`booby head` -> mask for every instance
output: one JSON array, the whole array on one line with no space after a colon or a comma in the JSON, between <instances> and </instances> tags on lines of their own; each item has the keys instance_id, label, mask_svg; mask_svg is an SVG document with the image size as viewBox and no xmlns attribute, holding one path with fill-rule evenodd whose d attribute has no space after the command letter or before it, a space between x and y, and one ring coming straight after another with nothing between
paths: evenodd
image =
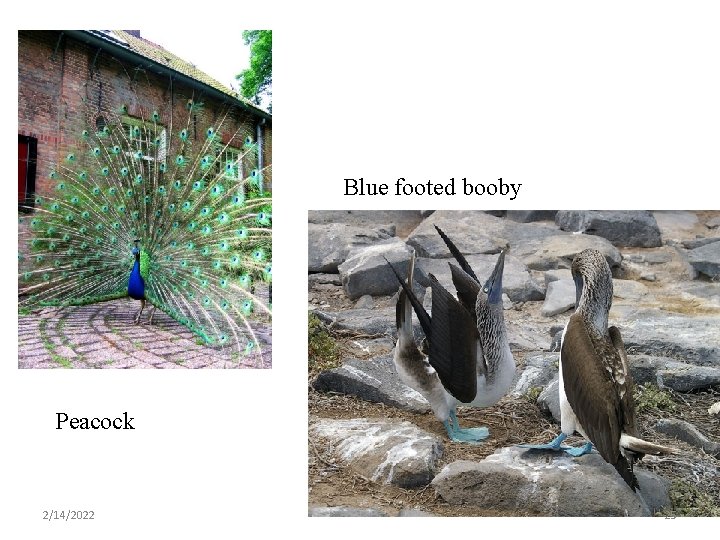
<instances>
[{"instance_id":1,"label":"booby head","mask_svg":"<svg viewBox=\"0 0 720 540\"><path fill-rule=\"evenodd\" d=\"M511 381L516 369L514 360L510 351L504 319L504 313L502 301L502 280L506 248L500 254L493 270L490 276L478 293L475 306L479 338L486 366L485 380L487 384L498 388L499 395L495 396L497 401L504 393ZM502 374L502 384L497 384L500 370ZM482 393L490 395L495 393L487 390Z\"/></svg>"},{"instance_id":2,"label":"booby head","mask_svg":"<svg viewBox=\"0 0 720 540\"><path fill-rule=\"evenodd\" d=\"M482 302L488 304L497 306L502 304L502 280L504 268L504 262L506 249L503 249L499 256L495 266L491 274L480 291L478 298L478 306L480 303L482 297Z\"/></svg>"},{"instance_id":3,"label":"booby head","mask_svg":"<svg viewBox=\"0 0 720 540\"><path fill-rule=\"evenodd\" d=\"M607 328L607 320L612 301L613 291L612 273L606 259L597 249L586 249L579 253L572 262L571 271L576 289L576 309L587 321L592 323L598 330L604 332Z\"/></svg>"}]
</instances>

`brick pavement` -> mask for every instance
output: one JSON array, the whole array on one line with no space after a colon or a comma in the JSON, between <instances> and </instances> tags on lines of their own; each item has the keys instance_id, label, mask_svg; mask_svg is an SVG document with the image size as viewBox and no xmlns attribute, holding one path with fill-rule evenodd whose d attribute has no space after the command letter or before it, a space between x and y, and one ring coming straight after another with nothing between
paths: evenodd
<instances>
[{"instance_id":1,"label":"brick pavement","mask_svg":"<svg viewBox=\"0 0 720 540\"><path fill-rule=\"evenodd\" d=\"M261 341L266 341L261 354L239 355L228 348L211 347L199 343L197 336L161 311L156 311L152 325L147 324L148 308L143 314L141 325L132 324L140 303L130 298L82 306L62 308L48 308L30 315L20 315L18 332L19 346L19 368L258 368L271 368L271 327L261 327L257 331Z\"/></svg>"}]
</instances>

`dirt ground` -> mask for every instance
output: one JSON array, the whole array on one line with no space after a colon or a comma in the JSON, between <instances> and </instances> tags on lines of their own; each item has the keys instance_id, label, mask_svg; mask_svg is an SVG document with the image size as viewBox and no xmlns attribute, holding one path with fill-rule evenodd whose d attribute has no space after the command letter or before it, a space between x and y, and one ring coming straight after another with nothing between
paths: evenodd
<instances>
[{"instance_id":1,"label":"dirt ground","mask_svg":"<svg viewBox=\"0 0 720 540\"><path fill-rule=\"evenodd\" d=\"M470 445L449 441L443 426L431 413L416 414L380 404L366 402L352 396L316 392L310 384L319 371L311 361L308 384L309 421L315 418L391 418L409 421L443 440L444 451L438 471L446 464L462 459L479 461L501 447L522 443L543 443L557 435L559 428L528 398L505 397L496 406L480 410L460 408L457 416L463 427L489 426L491 436L481 445ZM720 441L720 417L708 415L708 408L720 399L720 387L696 393L669 392L675 407L672 412L651 408L638 413L640 436L661 444L673 446L681 450L680 455L664 457L647 456L635 467L649 469L674 482L671 493L676 509L665 512L669 515L720 515L720 477L718 473L719 460L683 442L656 432L653 427L659 418L680 418L693 424L711 440ZM309 465L308 490L309 506L348 506L379 509L389 515L396 515L402 509L417 509L441 516L470 516L499 515L477 507L449 504L437 496L433 488L405 489L371 482L354 473L333 456L331 450L309 439ZM353 303L346 298L340 286L310 280L309 303L329 311L351 308ZM340 349L340 358L362 357L355 342L367 337L331 331L331 335ZM525 304L521 309L505 311L508 327L539 318L540 302ZM525 353L513 350L519 370L524 366ZM578 445L582 439L575 437L568 440L569 444ZM378 300L391 306L392 298ZM388 321L389 336L393 325Z\"/></svg>"}]
</instances>

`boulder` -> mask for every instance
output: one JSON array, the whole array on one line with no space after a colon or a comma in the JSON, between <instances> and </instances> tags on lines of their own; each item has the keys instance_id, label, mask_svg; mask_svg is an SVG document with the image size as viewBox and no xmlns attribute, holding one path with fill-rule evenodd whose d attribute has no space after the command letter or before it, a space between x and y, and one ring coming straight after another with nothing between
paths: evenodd
<instances>
[{"instance_id":1,"label":"boulder","mask_svg":"<svg viewBox=\"0 0 720 540\"><path fill-rule=\"evenodd\" d=\"M366 401L385 404L402 409L420 413L424 413L430 410L429 404L421 394L402 383L395 369L391 355L365 360L351 359L347 361L340 367L320 373L311 385L317 390L324 392L334 392L356 396Z\"/></svg>"},{"instance_id":2,"label":"boulder","mask_svg":"<svg viewBox=\"0 0 720 540\"><path fill-rule=\"evenodd\" d=\"M689 251L687 255L688 260L695 270L713 279L720 277L720 241L716 241L711 243L703 245Z\"/></svg>"},{"instance_id":3,"label":"boulder","mask_svg":"<svg viewBox=\"0 0 720 540\"><path fill-rule=\"evenodd\" d=\"M336 273L340 264L344 262L350 252L357 247L370 245L382 240L386 240L394 236L395 232L393 226L383 225L370 227L366 226L361 227L344 223L330 223L322 224L308 223L308 272Z\"/></svg>"},{"instance_id":4,"label":"boulder","mask_svg":"<svg viewBox=\"0 0 720 540\"><path fill-rule=\"evenodd\" d=\"M659 508L649 508L622 479L614 468L595 452L578 458L572 458L562 453L528 450L515 447L504 447L479 462L460 460L445 466L431 483L437 493L447 502L454 505L472 505L501 512L517 513L517 515L594 517L609 516L649 516ZM648 472L653 481L651 490L656 490L664 485L667 493L667 483ZM644 476L641 485L641 491L648 476Z\"/></svg>"},{"instance_id":5,"label":"boulder","mask_svg":"<svg viewBox=\"0 0 720 540\"><path fill-rule=\"evenodd\" d=\"M574 308L576 297L576 288L573 281L559 280L548 283L545 298L541 312L542 315L549 317L559 314Z\"/></svg>"},{"instance_id":6,"label":"boulder","mask_svg":"<svg viewBox=\"0 0 720 540\"><path fill-rule=\"evenodd\" d=\"M573 258L584 249L596 249L604 255L611 267L618 267L622 259L620 252L608 241L602 237L582 234L558 234L544 238L538 243L536 250L523 259L528 268L532 270L548 270L560 268L570 269Z\"/></svg>"},{"instance_id":7,"label":"boulder","mask_svg":"<svg viewBox=\"0 0 720 540\"><path fill-rule=\"evenodd\" d=\"M403 276L407 273L411 252L404 242L397 238L376 242L371 246L354 249L347 258L338 268L344 291L350 299L356 299L365 295L390 295L396 293L399 287L399 283L388 262L392 263L398 272Z\"/></svg>"},{"instance_id":8,"label":"boulder","mask_svg":"<svg viewBox=\"0 0 720 540\"><path fill-rule=\"evenodd\" d=\"M368 481L394 485L405 488L414 488L427 485L435 476L439 460L443 452L443 445L439 438L418 428L409 422L381 419L354 418L356 419L319 419L311 423L309 430L312 436L322 439L331 446L335 456Z\"/></svg>"},{"instance_id":9,"label":"boulder","mask_svg":"<svg viewBox=\"0 0 720 540\"><path fill-rule=\"evenodd\" d=\"M555 222L562 230L600 236L608 240L615 246L630 247L656 247L662 245L660 230L653 214L648 211L613 211L573 210L571 211L558 211L555 218Z\"/></svg>"}]
</instances>

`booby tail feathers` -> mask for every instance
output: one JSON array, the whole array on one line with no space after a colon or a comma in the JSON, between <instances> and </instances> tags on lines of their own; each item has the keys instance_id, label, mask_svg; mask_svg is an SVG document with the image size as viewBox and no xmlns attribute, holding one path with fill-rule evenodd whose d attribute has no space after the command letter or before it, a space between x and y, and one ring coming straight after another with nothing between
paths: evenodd
<instances>
[{"instance_id":1,"label":"booby tail feathers","mask_svg":"<svg viewBox=\"0 0 720 540\"><path fill-rule=\"evenodd\" d=\"M412 324L412 305L404 288L400 287L399 296L396 306L396 326L398 334L398 340L403 346L413 342L414 338ZM413 253L409 262L406 284L412 287L414 271L415 255Z\"/></svg>"},{"instance_id":2,"label":"booby tail feathers","mask_svg":"<svg viewBox=\"0 0 720 540\"><path fill-rule=\"evenodd\" d=\"M476 322L477 316L475 307L478 295L480 291L480 284L465 271L452 263L448 263L450 267L453 283L457 292L458 299Z\"/></svg>"},{"instance_id":3,"label":"booby tail feathers","mask_svg":"<svg viewBox=\"0 0 720 540\"><path fill-rule=\"evenodd\" d=\"M620 438L620 445L622 449L628 450L637 454L665 455L672 454L679 454L678 450L674 448L660 445L643 440L623 433Z\"/></svg>"},{"instance_id":4,"label":"booby tail feathers","mask_svg":"<svg viewBox=\"0 0 720 540\"><path fill-rule=\"evenodd\" d=\"M403 279L392 263L385 259L387 263L396 277L402 288L396 307L396 323L399 332L402 324L403 328L412 327L411 320L406 316L407 304L406 300L409 300L416 314L427 339L431 340L431 321L430 316L424 308L422 304L412 290L412 275L414 271L414 253L409 262L410 267L408 273L409 279L407 283Z\"/></svg>"},{"instance_id":5,"label":"booby tail feathers","mask_svg":"<svg viewBox=\"0 0 720 540\"><path fill-rule=\"evenodd\" d=\"M632 457L629 459L622 455L621 454L613 465L614 467L623 479L633 491L636 491L639 486L637 479L633 471L633 466L634 458Z\"/></svg>"},{"instance_id":6,"label":"booby tail feathers","mask_svg":"<svg viewBox=\"0 0 720 540\"><path fill-rule=\"evenodd\" d=\"M455 245L437 225L433 225L443 240L453 256L467 274L479 283L480 281L474 272L465 258L460 251Z\"/></svg>"}]
</instances>

